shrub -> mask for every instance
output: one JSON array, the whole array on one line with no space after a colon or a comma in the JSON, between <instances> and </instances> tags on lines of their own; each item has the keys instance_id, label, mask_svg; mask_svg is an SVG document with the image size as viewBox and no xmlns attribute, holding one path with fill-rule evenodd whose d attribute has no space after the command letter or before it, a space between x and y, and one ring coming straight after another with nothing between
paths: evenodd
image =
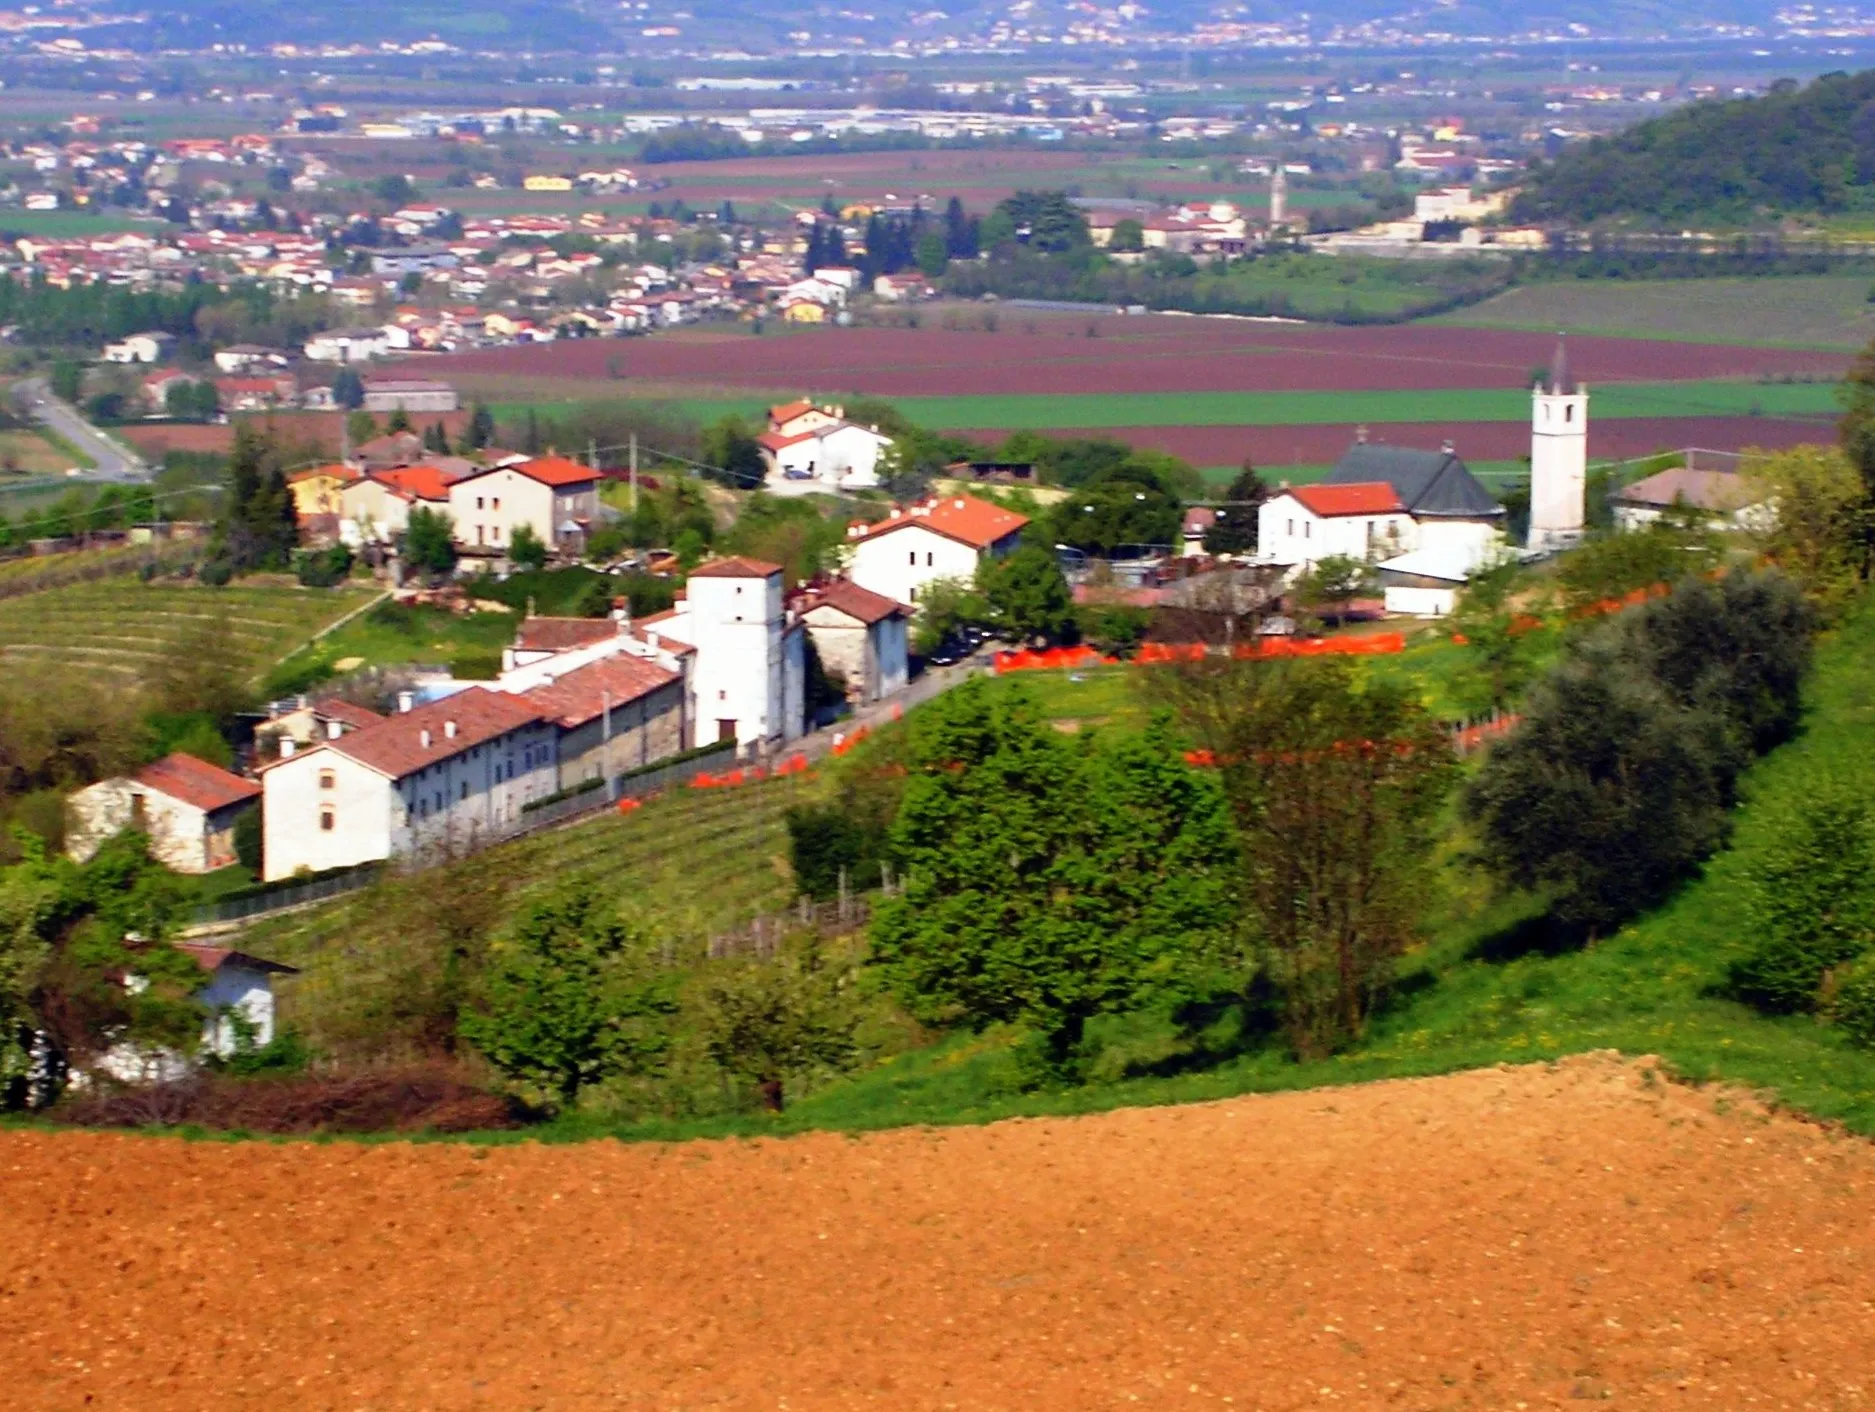
<instances>
[{"instance_id":1,"label":"shrub","mask_svg":"<svg viewBox=\"0 0 1875 1412\"><path fill-rule=\"evenodd\" d=\"M1875 940L1875 885L1869 880L1875 867L1875 818L1864 799L1844 790L1811 797L1780 824L1776 838L1752 877L1752 915L1760 939L1750 953L1730 969L1733 993L1761 1009L1781 1014L1811 1010L1829 970L1863 954Z\"/></svg>"},{"instance_id":2,"label":"shrub","mask_svg":"<svg viewBox=\"0 0 1875 1412\"><path fill-rule=\"evenodd\" d=\"M177 1082L115 1091L98 1091L64 1103L52 1112L55 1119L78 1126L111 1128L194 1125L213 1129L275 1134L398 1131L460 1132L516 1127L523 1119L521 1110L509 1100L469 1084L444 1068L252 1078L199 1074Z\"/></svg>"},{"instance_id":3,"label":"shrub","mask_svg":"<svg viewBox=\"0 0 1875 1412\"><path fill-rule=\"evenodd\" d=\"M1853 1043L1863 1048L1875 1048L1875 952L1868 952L1837 973L1828 1004L1828 1017L1846 1033Z\"/></svg>"}]
</instances>

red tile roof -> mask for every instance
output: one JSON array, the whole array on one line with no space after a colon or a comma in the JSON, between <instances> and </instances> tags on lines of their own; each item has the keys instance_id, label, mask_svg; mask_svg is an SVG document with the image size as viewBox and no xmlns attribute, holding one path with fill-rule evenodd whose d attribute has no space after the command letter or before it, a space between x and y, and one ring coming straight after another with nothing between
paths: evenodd
<instances>
[{"instance_id":1,"label":"red tile roof","mask_svg":"<svg viewBox=\"0 0 1875 1412\"><path fill-rule=\"evenodd\" d=\"M375 725L345 735L320 747L340 754L395 780L543 718L540 710L520 697L475 686L455 694L391 717ZM448 733L453 721L455 734Z\"/></svg>"},{"instance_id":2,"label":"red tile roof","mask_svg":"<svg viewBox=\"0 0 1875 1412\"><path fill-rule=\"evenodd\" d=\"M892 517L866 527L853 537L857 539L871 538L916 525L982 550L1023 529L1029 522L1025 516L972 496L947 496L902 510L895 510Z\"/></svg>"},{"instance_id":3,"label":"red tile roof","mask_svg":"<svg viewBox=\"0 0 1875 1412\"><path fill-rule=\"evenodd\" d=\"M692 571L690 577L768 578L782 572L782 566L743 556L732 556L707 562Z\"/></svg>"},{"instance_id":4,"label":"red tile roof","mask_svg":"<svg viewBox=\"0 0 1875 1412\"><path fill-rule=\"evenodd\" d=\"M1342 516L1404 513L1405 508L1392 485L1386 482L1375 481L1329 485L1325 484L1290 488L1287 493L1316 515L1326 518Z\"/></svg>"},{"instance_id":5,"label":"red tile roof","mask_svg":"<svg viewBox=\"0 0 1875 1412\"><path fill-rule=\"evenodd\" d=\"M355 729L362 729L387 719L384 715L341 698L334 697L315 703L313 708L316 715L324 719L335 721Z\"/></svg>"},{"instance_id":6,"label":"red tile roof","mask_svg":"<svg viewBox=\"0 0 1875 1412\"><path fill-rule=\"evenodd\" d=\"M549 486L557 488L593 481L598 474L595 470L563 457L550 455L536 457L514 465L511 469Z\"/></svg>"},{"instance_id":7,"label":"red tile roof","mask_svg":"<svg viewBox=\"0 0 1875 1412\"><path fill-rule=\"evenodd\" d=\"M608 698L614 708L681 680L681 675L644 658L621 654L583 666L522 694L525 699L566 730L600 717Z\"/></svg>"},{"instance_id":8,"label":"red tile roof","mask_svg":"<svg viewBox=\"0 0 1875 1412\"><path fill-rule=\"evenodd\" d=\"M601 642L616 635L619 631L617 622L609 618L580 618L539 616L526 619L517 632L514 646L521 650L557 653Z\"/></svg>"},{"instance_id":9,"label":"red tile roof","mask_svg":"<svg viewBox=\"0 0 1875 1412\"><path fill-rule=\"evenodd\" d=\"M818 431L807 431L791 435L787 435L770 430L754 438L758 444L772 451L777 451L810 439L816 439L819 435Z\"/></svg>"},{"instance_id":10,"label":"red tile roof","mask_svg":"<svg viewBox=\"0 0 1875 1412\"><path fill-rule=\"evenodd\" d=\"M421 464L374 472L370 478L416 498L439 503L448 502L450 480L446 478L441 468L433 465Z\"/></svg>"},{"instance_id":11,"label":"red tile roof","mask_svg":"<svg viewBox=\"0 0 1875 1412\"><path fill-rule=\"evenodd\" d=\"M802 611L807 612L819 607L830 607L868 625L895 615L909 615L911 608L889 597L868 590L848 580L837 580L809 591L802 604Z\"/></svg>"},{"instance_id":12,"label":"red tile roof","mask_svg":"<svg viewBox=\"0 0 1875 1412\"><path fill-rule=\"evenodd\" d=\"M807 400L799 400L790 403L770 407L768 413L771 425L780 425L814 410L814 404Z\"/></svg>"},{"instance_id":13,"label":"red tile roof","mask_svg":"<svg viewBox=\"0 0 1875 1412\"><path fill-rule=\"evenodd\" d=\"M263 790L257 782L239 777L208 762L183 752L175 752L136 771L132 777L139 784L206 812L211 812L258 797Z\"/></svg>"}]
</instances>

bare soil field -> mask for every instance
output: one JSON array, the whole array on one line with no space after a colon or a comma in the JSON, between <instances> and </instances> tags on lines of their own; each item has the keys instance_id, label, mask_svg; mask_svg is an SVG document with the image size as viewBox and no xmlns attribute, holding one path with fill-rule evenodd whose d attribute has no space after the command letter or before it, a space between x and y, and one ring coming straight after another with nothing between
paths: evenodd
<instances>
[{"instance_id":1,"label":"bare soil field","mask_svg":"<svg viewBox=\"0 0 1875 1412\"><path fill-rule=\"evenodd\" d=\"M1646 1063L1591 1056L1548 1066L991 1127L668 1146L232 1143L45 1131L0 1132L0 1293L7 1315L0 1374L11 1405L36 1409L424 1408L1088 1409L1110 1407L1566 1408L1585 1400L1729 1409L1862 1407L1875 1369L1875 1148L1726 1095L1660 1083Z\"/></svg>"},{"instance_id":2,"label":"bare soil field","mask_svg":"<svg viewBox=\"0 0 1875 1412\"><path fill-rule=\"evenodd\" d=\"M1284 465L1319 466L1336 462L1356 436L1354 425L1290 424L1245 426L1152 426L1049 429L1048 436L1109 438L1176 455L1197 466L1237 465L1247 458L1275 475ZM1622 460L1691 447L1728 451L1747 448L1772 450L1805 444L1833 444L1837 433L1829 420L1765 417L1596 419L1590 423L1590 453L1593 460ZM1431 450L1449 438L1460 455L1472 462L1521 460L1530 454L1530 431L1522 421L1484 421L1461 423L1371 423L1368 427L1369 440ZM970 429L958 434L991 444L1010 434L1002 429Z\"/></svg>"},{"instance_id":3,"label":"bare soil field","mask_svg":"<svg viewBox=\"0 0 1875 1412\"><path fill-rule=\"evenodd\" d=\"M233 443L234 419L221 425L155 423L117 427L117 433L148 457L159 458L168 450L226 453ZM340 444L344 414L334 412L283 412L246 414L273 425L285 442L324 454L336 455ZM412 425L420 429L440 419L452 438L465 429L471 414L467 409L445 414L411 414Z\"/></svg>"},{"instance_id":4,"label":"bare soil field","mask_svg":"<svg viewBox=\"0 0 1875 1412\"><path fill-rule=\"evenodd\" d=\"M855 328L726 339L718 333L679 333L639 339L575 340L447 355L423 360L425 375L475 374L578 381L640 379L657 383L907 396L1132 392L1421 390L1520 386L1554 351L1554 335L1518 330L1407 326L1344 328L1156 316L1065 319L1004 309L995 332L926 326L918 329ZM1847 367L1844 355L1824 351L1730 347L1716 344L1582 337L1570 340L1571 367L1587 383L1779 376L1835 378Z\"/></svg>"}]
</instances>

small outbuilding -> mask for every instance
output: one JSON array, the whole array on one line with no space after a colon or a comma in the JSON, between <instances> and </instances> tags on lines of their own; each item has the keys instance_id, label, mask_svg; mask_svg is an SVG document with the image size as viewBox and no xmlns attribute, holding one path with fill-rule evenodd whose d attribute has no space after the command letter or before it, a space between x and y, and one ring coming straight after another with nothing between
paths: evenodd
<instances>
[{"instance_id":1,"label":"small outbuilding","mask_svg":"<svg viewBox=\"0 0 1875 1412\"><path fill-rule=\"evenodd\" d=\"M909 606L843 579L808 590L799 601L798 611L825 669L843 675L850 701L873 702L903 689L908 682L908 624L911 612Z\"/></svg>"},{"instance_id":2,"label":"small outbuilding","mask_svg":"<svg viewBox=\"0 0 1875 1412\"><path fill-rule=\"evenodd\" d=\"M128 828L148 835L152 856L174 872L203 874L236 863L235 828L241 816L259 804L262 786L186 753L175 752L127 776L105 779L74 793L67 802L66 852L80 863L93 856L105 839Z\"/></svg>"}]
</instances>

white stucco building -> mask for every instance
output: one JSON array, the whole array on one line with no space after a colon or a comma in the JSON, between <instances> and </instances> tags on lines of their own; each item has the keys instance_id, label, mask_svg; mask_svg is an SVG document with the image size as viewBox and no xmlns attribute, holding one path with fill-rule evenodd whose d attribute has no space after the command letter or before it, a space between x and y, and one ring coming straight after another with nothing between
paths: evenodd
<instances>
[{"instance_id":1,"label":"white stucco building","mask_svg":"<svg viewBox=\"0 0 1875 1412\"><path fill-rule=\"evenodd\" d=\"M1258 558L1303 572L1326 558L1343 557L1372 562L1402 551L1416 540L1416 526L1392 486L1383 481L1284 488L1264 501L1258 511Z\"/></svg>"},{"instance_id":2,"label":"white stucco building","mask_svg":"<svg viewBox=\"0 0 1875 1412\"><path fill-rule=\"evenodd\" d=\"M271 983L276 975L298 974L294 967L221 946L195 943L174 943L175 949L193 959L205 975L205 985L192 998L206 1008L198 1054L229 1059L244 1048L259 1049L272 1042L276 1033L276 1005ZM167 1047L140 1045L119 1041L97 1057L90 1067L124 1084L172 1082L187 1076L196 1066L196 1058ZM148 980L133 973L122 977L126 989L137 990Z\"/></svg>"},{"instance_id":3,"label":"white stucco building","mask_svg":"<svg viewBox=\"0 0 1875 1412\"><path fill-rule=\"evenodd\" d=\"M846 680L848 699L858 703L873 702L905 688L909 679L908 627L911 611L906 605L863 588L845 579L809 589L799 601L799 613L826 671L839 673Z\"/></svg>"},{"instance_id":4,"label":"white stucco building","mask_svg":"<svg viewBox=\"0 0 1875 1412\"><path fill-rule=\"evenodd\" d=\"M1579 543L1584 533L1589 395L1586 386L1577 385L1569 374L1565 345L1559 340L1549 373L1532 390L1532 421L1530 521L1527 543L1532 550L1562 550Z\"/></svg>"},{"instance_id":5,"label":"white stucco building","mask_svg":"<svg viewBox=\"0 0 1875 1412\"><path fill-rule=\"evenodd\" d=\"M175 872L203 874L237 862L234 837L236 823L260 798L262 786L195 757L178 751L127 776L105 779L73 793L66 805L66 852L79 862L87 861L110 835L131 828L148 836L151 855Z\"/></svg>"},{"instance_id":6,"label":"white stucco building","mask_svg":"<svg viewBox=\"0 0 1875 1412\"><path fill-rule=\"evenodd\" d=\"M549 455L491 468L456 480L448 486L449 509L457 542L465 548L507 552L520 525L528 525L539 540L550 548L581 545L597 512L597 475L592 469L562 457Z\"/></svg>"},{"instance_id":7,"label":"white stucco building","mask_svg":"<svg viewBox=\"0 0 1875 1412\"><path fill-rule=\"evenodd\" d=\"M285 756L263 769L263 875L269 881L434 849L459 848L501 833L520 819L522 806L557 789L556 728L538 705L521 696L474 687Z\"/></svg>"},{"instance_id":8,"label":"white stucco building","mask_svg":"<svg viewBox=\"0 0 1875 1412\"><path fill-rule=\"evenodd\" d=\"M917 606L921 590L938 579L972 580L981 562L1014 551L1028 518L973 496L944 496L909 507L895 507L885 520L849 528L850 579L864 589L897 602Z\"/></svg>"},{"instance_id":9,"label":"white stucco building","mask_svg":"<svg viewBox=\"0 0 1875 1412\"><path fill-rule=\"evenodd\" d=\"M687 653L692 747L733 738L746 754L776 748L799 737L805 729L805 630L785 606L782 566L742 557L707 561L689 575L684 598L671 611L641 620L634 631L664 652Z\"/></svg>"},{"instance_id":10,"label":"white stucco building","mask_svg":"<svg viewBox=\"0 0 1875 1412\"><path fill-rule=\"evenodd\" d=\"M804 400L769 408L767 430L757 438L767 470L770 490L802 488L856 489L873 488L879 484L877 466L880 455L893 444L891 438L872 428L845 421L843 406L819 406Z\"/></svg>"}]
</instances>

